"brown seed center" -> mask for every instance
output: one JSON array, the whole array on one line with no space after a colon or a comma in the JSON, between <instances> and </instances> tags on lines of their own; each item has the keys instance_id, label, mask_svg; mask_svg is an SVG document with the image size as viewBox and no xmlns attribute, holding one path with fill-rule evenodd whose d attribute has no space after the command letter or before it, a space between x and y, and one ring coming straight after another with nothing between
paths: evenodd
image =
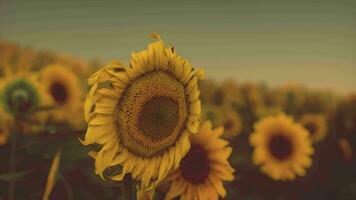
<instances>
[{"instance_id":1,"label":"brown seed center","mask_svg":"<svg viewBox=\"0 0 356 200\"><path fill-rule=\"evenodd\" d=\"M179 108L177 102L171 98L163 96L155 97L150 100L146 102L141 112L138 120L139 124L137 125L142 132L149 138L153 140L157 140L168 137L173 131L177 124L178 112L177 112Z\"/></svg>"},{"instance_id":2,"label":"brown seed center","mask_svg":"<svg viewBox=\"0 0 356 200\"><path fill-rule=\"evenodd\" d=\"M63 104L67 101L68 95L67 89L66 88L63 84L59 82L56 82L52 84L50 88L50 93L55 101L55 102L59 104Z\"/></svg>"},{"instance_id":3,"label":"brown seed center","mask_svg":"<svg viewBox=\"0 0 356 200\"><path fill-rule=\"evenodd\" d=\"M313 136L317 131L317 127L315 123L308 123L303 126L307 129L311 136Z\"/></svg>"},{"instance_id":4,"label":"brown seed center","mask_svg":"<svg viewBox=\"0 0 356 200\"><path fill-rule=\"evenodd\" d=\"M277 134L273 136L272 137L269 142L269 146L268 146L271 153L275 158L281 161L283 161L289 158L292 154L293 149L292 148L292 144L289 138L286 136L282 134Z\"/></svg>"},{"instance_id":5,"label":"brown seed center","mask_svg":"<svg viewBox=\"0 0 356 200\"><path fill-rule=\"evenodd\" d=\"M200 145L194 144L192 144L191 148L185 157L182 159L180 167L181 174L183 178L190 182L194 184L203 183L208 177L210 171L209 162L209 161L206 150Z\"/></svg>"}]
</instances>

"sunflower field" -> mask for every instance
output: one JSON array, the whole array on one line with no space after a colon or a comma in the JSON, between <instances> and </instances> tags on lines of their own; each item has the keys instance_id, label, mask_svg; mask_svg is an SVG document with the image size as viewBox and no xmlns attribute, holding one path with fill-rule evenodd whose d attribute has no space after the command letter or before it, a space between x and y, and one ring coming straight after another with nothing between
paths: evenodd
<instances>
[{"instance_id":1,"label":"sunflower field","mask_svg":"<svg viewBox=\"0 0 356 200\"><path fill-rule=\"evenodd\" d=\"M227 199L256 200L269 199L288 200L311 199L356 199L356 164L355 160L356 136L356 93L343 95L327 90L309 88L301 84L290 83L274 87L262 82L239 81L239 78L216 81L205 72L203 67L195 67L200 63L191 63L183 57L178 49L165 43L159 34L151 34L153 42L132 53L129 61L117 60L107 63L96 61L87 61L45 50L36 50L0 40L0 200L26 199L61 200L121 199L158 200L180 199L184 200Z\"/></svg>"}]
</instances>

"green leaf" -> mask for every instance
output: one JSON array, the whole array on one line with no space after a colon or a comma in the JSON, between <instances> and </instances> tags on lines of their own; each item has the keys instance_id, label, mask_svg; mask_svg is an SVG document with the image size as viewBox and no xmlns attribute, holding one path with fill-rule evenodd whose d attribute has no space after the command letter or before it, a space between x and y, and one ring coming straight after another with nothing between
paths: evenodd
<instances>
[{"instance_id":1,"label":"green leaf","mask_svg":"<svg viewBox=\"0 0 356 200\"><path fill-rule=\"evenodd\" d=\"M27 174L28 174L29 171L25 171L21 172L11 173L0 174L0 180L5 181L13 181L23 177Z\"/></svg>"}]
</instances>

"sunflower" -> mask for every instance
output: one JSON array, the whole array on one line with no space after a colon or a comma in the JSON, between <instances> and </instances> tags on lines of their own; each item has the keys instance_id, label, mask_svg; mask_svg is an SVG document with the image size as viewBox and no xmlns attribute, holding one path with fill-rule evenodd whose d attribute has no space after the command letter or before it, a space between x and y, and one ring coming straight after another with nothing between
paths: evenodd
<instances>
[{"instance_id":1,"label":"sunflower","mask_svg":"<svg viewBox=\"0 0 356 200\"><path fill-rule=\"evenodd\" d=\"M138 190L136 194L137 198L137 200L152 200L154 197L155 191L156 190L152 189L147 191L145 190Z\"/></svg>"},{"instance_id":2,"label":"sunflower","mask_svg":"<svg viewBox=\"0 0 356 200\"><path fill-rule=\"evenodd\" d=\"M103 145L99 152L91 152L90 155L95 158L96 173L103 177L103 172L110 167L120 165L122 169L113 174L107 175L107 178L118 181L122 181L125 175L131 173L132 178L140 182L140 188L146 190L152 188L166 176L170 170L177 168L181 159L188 151L190 147L189 138L189 133L196 133L199 125L199 119L201 112L201 104L199 96L198 80L204 75L202 70L193 68L190 64L176 53L173 47L166 48L158 35L154 34L153 37L159 40L150 44L147 50L132 54L129 68L118 62L112 62L91 76L88 81L91 87L85 102L85 117L89 125L83 143L87 145L95 143Z\"/></svg>"},{"instance_id":3,"label":"sunflower","mask_svg":"<svg viewBox=\"0 0 356 200\"><path fill-rule=\"evenodd\" d=\"M327 132L327 128L324 116L319 114L304 114L300 120L300 122L303 126L306 130L307 129L309 134L312 141L313 142L318 142L324 138L325 138Z\"/></svg>"},{"instance_id":4,"label":"sunflower","mask_svg":"<svg viewBox=\"0 0 356 200\"><path fill-rule=\"evenodd\" d=\"M215 90L217 89L217 84L214 80L210 79L207 79L200 81L200 85L201 97L200 96L203 105L212 104L213 95L215 94Z\"/></svg>"},{"instance_id":5,"label":"sunflower","mask_svg":"<svg viewBox=\"0 0 356 200\"><path fill-rule=\"evenodd\" d=\"M256 112L259 108L266 106L263 104L265 104L262 92L260 91L261 89L255 84L250 82L246 82L246 83L240 85L239 87L239 91L244 101L245 106L249 108L252 112Z\"/></svg>"},{"instance_id":6,"label":"sunflower","mask_svg":"<svg viewBox=\"0 0 356 200\"><path fill-rule=\"evenodd\" d=\"M15 73L8 70L5 73L5 77L0 80L1 101L5 111L14 117L23 117L31 115L41 106L47 101L46 95L43 89L38 82L36 74L31 73L26 71L19 71Z\"/></svg>"},{"instance_id":7,"label":"sunflower","mask_svg":"<svg viewBox=\"0 0 356 200\"><path fill-rule=\"evenodd\" d=\"M302 108L305 103L306 99L306 90L302 85L290 83L279 87L274 91L273 90L274 96L274 101L277 105L281 107L289 114L298 114L299 112Z\"/></svg>"},{"instance_id":8,"label":"sunflower","mask_svg":"<svg viewBox=\"0 0 356 200\"><path fill-rule=\"evenodd\" d=\"M356 131L356 93L354 93L350 95L341 100L336 107L335 111L331 114L331 119L334 131L339 135L343 136L348 137L355 135Z\"/></svg>"},{"instance_id":9,"label":"sunflower","mask_svg":"<svg viewBox=\"0 0 356 200\"><path fill-rule=\"evenodd\" d=\"M179 168L167 177L167 182L171 183L166 196L167 200L180 196L182 200L195 200L204 199L218 200L219 195L224 199L226 192L223 186L223 181L232 181L234 178L233 174L234 170L230 165L227 159L230 155L232 151L231 147L228 147L228 142L220 138L225 128L221 127L212 130L212 125L210 121L206 121L201 126L197 134L190 136L191 148L185 157L181 160Z\"/></svg>"},{"instance_id":10,"label":"sunflower","mask_svg":"<svg viewBox=\"0 0 356 200\"><path fill-rule=\"evenodd\" d=\"M81 97L82 97L81 91L83 90L76 75L72 71L68 69L63 66L57 65L51 65L44 68L40 73L40 81L44 86L46 91L51 98L52 101L56 107L50 111L51 117L56 121L68 121L73 125L77 125L81 120L80 113L82 109Z\"/></svg>"},{"instance_id":11,"label":"sunflower","mask_svg":"<svg viewBox=\"0 0 356 200\"><path fill-rule=\"evenodd\" d=\"M338 146L342 153L345 160L350 161L352 160L353 149L351 144L350 143L345 137L342 137L338 139Z\"/></svg>"},{"instance_id":12,"label":"sunflower","mask_svg":"<svg viewBox=\"0 0 356 200\"><path fill-rule=\"evenodd\" d=\"M241 133L242 128L242 124L241 119L239 114L231 109L227 109L223 110L220 110L221 114L221 116L217 121L216 125L219 126L223 126L224 128L224 133L222 136L223 138L230 139L236 136Z\"/></svg>"},{"instance_id":13,"label":"sunflower","mask_svg":"<svg viewBox=\"0 0 356 200\"><path fill-rule=\"evenodd\" d=\"M221 121L222 115L222 113L219 107L215 106L211 104L202 104L202 110L201 117L201 121L207 121L207 120L211 121L214 126L215 124L216 126L217 122Z\"/></svg>"},{"instance_id":14,"label":"sunflower","mask_svg":"<svg viewBox=\"0 0 356 200\"><path fill-rule=\"evenodd\" d=\"M8 139L10 132L10 131L12 124L12 120L10 116L5 112L3 110L1 106L0 109L0 145L2 145L6 143Z\"/></svg>"},{"instance_id":15,"label":"sunflower","mask_svg":"<svg viewBox=\"0 0 356 200\"><path fill-rule=\"evenodd\" d=\"M261 165L261 171L275 180L294 180L297 175L304 176L306 172L305 169L311 166L312 162L310 156L314 151L311 145L311 143L308 137L308 132L299 124L294 122L292 118L280 113L278 116L264 118L255 125L255 132L250 137L250 144L254 147L253 160L256 165Z\"/></svg>"},{"instance_id":16,"label":"sunflower","mask_svg":"<svg viewBox=\"0 0 356 200\"><path fill-rule=\"evenodd\" d=\"M239 93L237 92L238 90L238 88L235 81L233 80L226 80L220 84L216 89L212 88L210 89L214 89L214 92L210 98L211 98L210 102L214 105L219 107L224 106L229 106L234 103L241 103L241 97Z\"/></svg>"}]
</instances>

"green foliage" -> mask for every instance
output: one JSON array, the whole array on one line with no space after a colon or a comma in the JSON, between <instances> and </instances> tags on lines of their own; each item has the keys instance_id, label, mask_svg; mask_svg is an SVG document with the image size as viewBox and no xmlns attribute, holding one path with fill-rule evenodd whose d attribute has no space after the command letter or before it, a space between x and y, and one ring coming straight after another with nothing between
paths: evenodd
<instances>
[{"instance_id":1,"label":"green foliage","mask_svg":"<svg viewBox=\"0 0 356 200\"><path fill-rule=\"evenodd\" d=\"M29 173L31 171L21 171L23 172L9 173L0 174L0 180L5 181L14 181L19 179L25 177L25 175Z\"/></svg>"}]
</instances>

